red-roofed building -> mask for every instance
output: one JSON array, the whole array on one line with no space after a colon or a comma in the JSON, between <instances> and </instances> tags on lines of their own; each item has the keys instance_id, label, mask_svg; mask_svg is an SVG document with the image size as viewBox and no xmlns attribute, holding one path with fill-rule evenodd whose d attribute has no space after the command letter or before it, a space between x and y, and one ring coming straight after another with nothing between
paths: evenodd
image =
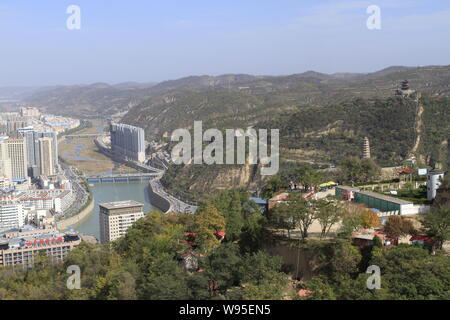
<instances>
[{"instance_id":1,"label":"red-roofed building","mask_svg":"<svg viewBox=\"0 0 450 320\"><path fill-rule=\"evenodd\" d=\"M423 235L413 235L410 239L410 241L412 245L417 244L422 247L426 244L433 246L434 242L435 241L431 238L427 236Z\"/></svg>"},{"instance_id":2,"label":"red-roofed building","mask_svg":"<svg viewBox=\"0 0 450 320\"><path fill-rule=\"evenodd\" d=\"M377 236L381 241L383 248L388 248L397 245L398 239L391 239L384 233L382 229L371 229L363 229L359 230L353 234L352 239L352 244L359 247L372 246L374 243L373 239Z\"/></svg>"}]
</instances>

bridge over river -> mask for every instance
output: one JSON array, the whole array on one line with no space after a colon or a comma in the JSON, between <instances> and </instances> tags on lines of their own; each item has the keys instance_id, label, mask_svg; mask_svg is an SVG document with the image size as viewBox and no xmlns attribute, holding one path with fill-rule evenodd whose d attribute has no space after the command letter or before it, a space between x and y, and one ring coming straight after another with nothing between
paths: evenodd
<instances>
[{"instance_id":1,"label":"bridge over river","mask_svg":"<svg viewBox=\"0 0 450 320\"><path fill-rule=\"evenodd\" d=\"M137 172L135 173L121 173L109 174L87 175L85 177L89 183L106 183L127 182L143 182L148 181L161 175L160 173L145 173Z\"/></svg>"}]
</instances>

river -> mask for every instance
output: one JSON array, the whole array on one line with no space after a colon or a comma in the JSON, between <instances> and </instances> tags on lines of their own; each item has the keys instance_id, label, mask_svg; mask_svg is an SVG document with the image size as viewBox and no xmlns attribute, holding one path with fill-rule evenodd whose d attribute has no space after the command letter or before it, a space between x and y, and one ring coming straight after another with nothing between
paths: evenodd
<instances>
[{"instance_id":1,"label":"river","mask_svg":"<svg viewBox=\"0 0 450 320\"><path fill-rule=\"evenodd\" d=\"M88 217L78 224L73 226L75 230L76 230L84 234L95 236L98 240L100 238L99 221L99 209L98 205L101 203L107 202L127 200L134 200L144 204L144 213L147 213L152 210L152 206L150 200L148 192L148 182L143 183L137 182L135 183L112 183L94 184L91 188L94 199L94 208L92 213Z\"/></svg>"}]
</instances>

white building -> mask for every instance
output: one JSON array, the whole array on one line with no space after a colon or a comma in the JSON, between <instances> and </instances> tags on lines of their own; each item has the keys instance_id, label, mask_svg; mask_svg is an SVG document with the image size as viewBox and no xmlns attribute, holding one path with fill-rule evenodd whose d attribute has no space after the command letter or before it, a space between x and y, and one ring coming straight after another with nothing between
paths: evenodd
<instances>
[{"instance_id":1,"label":"white building","mask_svg":"<svg viewBox=\"0 0 450 320\"><path fill-rule=\"evenodd\" d=\"M442 181L444 178L444 172L436 170L435 170L428 172L427 179L427 198L430 200L434 199L436 196L437 191L442 183Z\"/></svg>"},{"instance_id":2,"label":"white building","mask_svg":"<svg viewBox=\"0 0 450 320\"><path fill-rule=\"evenodd\" d=\"M127 200L129 201L124 201L105 203L99 204L100 212L99 216L100 222L100 239L101 243L113 241L125 235L127 230L140 218L144 217L143 208L143 204L133 200Z\"/></svg>"},{"instance_id":3,"label":"white building","mask_svg":"<svg viewBox=\"0 0 450 320\"><path fill-rule=\"evenodd\" d=\"M18 195L18 200L23 204L27 206L34 206L38 210L44 209L47 210L53 210L57 213L61 213L68 209L72 205L75 198L75 193L71 190L55 189L53 190L28 190L23 192Z\"/></svg>"},{"instance_id":4,"label":"white building","mask_svg":"<svg viewBox=\"0 0 450 320\"><path fill-rule=\"evenodd\" d=\"M12 200L2 200L0 203L0 230L10 229L17 228L21 228L24 224L24 219L23 208L22 204L16 201Z\"/></svg>"}]
</instances>

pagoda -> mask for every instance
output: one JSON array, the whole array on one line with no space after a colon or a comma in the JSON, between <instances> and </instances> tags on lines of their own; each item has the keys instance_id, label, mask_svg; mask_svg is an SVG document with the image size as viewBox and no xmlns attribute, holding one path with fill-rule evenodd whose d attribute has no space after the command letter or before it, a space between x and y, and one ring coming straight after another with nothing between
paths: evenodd
<instances>
[{"instance_id":1,"label":"pagoda","mask_svg":"<svg viewBox=\"0 0 450 320\"><path fill-rule=\"evenodd\" d=\"M408 96L416 91L410 89L409 82L408 80L403 80L401 83L400 89L396 90L396 95L401 96Z\"/></svg>"},{"instance_id":2,"label":"pagoda","mask_svg":"<svg viewBox=\"0 0 450 320\"><path fill-rule=\"evenodd\" d=\"M370 159L371 157L371 153L369 139L370 138L366 137L364 138L363 147L363 159Z\"/></svg>"}]
</instances>

